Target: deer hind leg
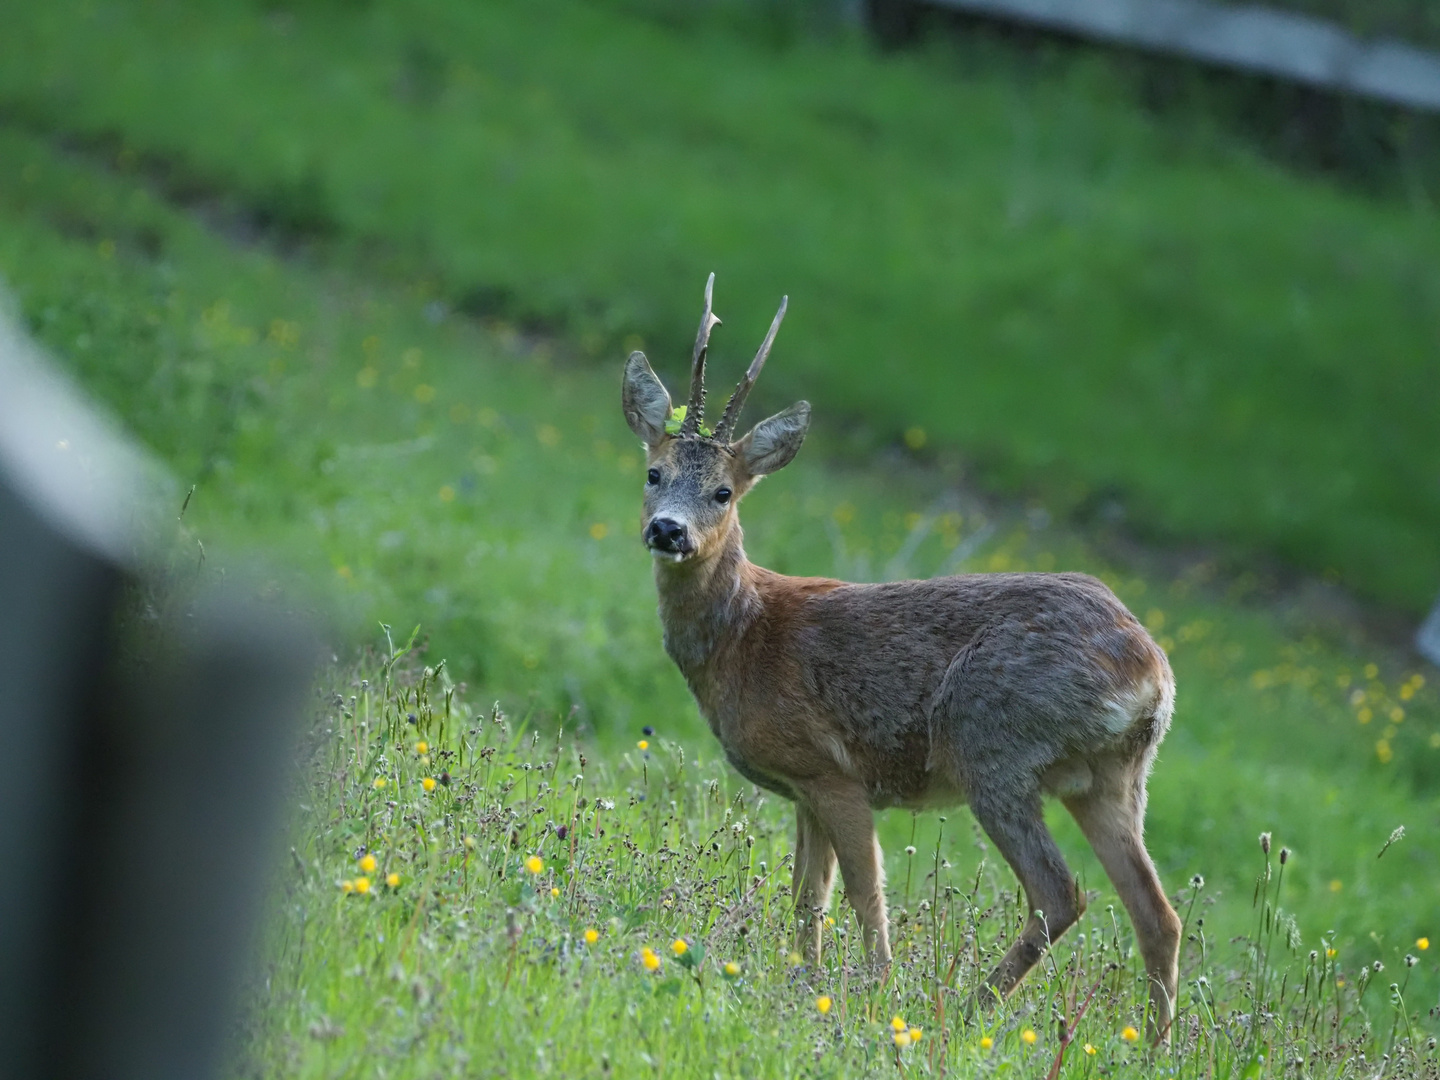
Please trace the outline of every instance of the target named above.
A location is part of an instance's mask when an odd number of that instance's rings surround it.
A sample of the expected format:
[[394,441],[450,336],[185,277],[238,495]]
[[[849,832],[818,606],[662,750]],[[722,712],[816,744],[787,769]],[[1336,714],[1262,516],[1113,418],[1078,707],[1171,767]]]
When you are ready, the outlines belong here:
[[1027,972],[1038,962],[1045,950],[1078,920],[1086,904],[1056,843],[1044,823],[1039,791],[1017,800],[972,798],[972,812],[1017,876],[1025,892],[1030,914],[1021,933],[969,1003],[966,1010],[972,1012],[977,1002],[989,1005],[1008,997]]
[[1178,976],[1178,956],[1182,925],[1168,900],[1142,839],[1145,798],[1143,765],[1136,764],[1128,775],[1114,777],[1114,782],[1097,785],[1089,794],[1064,800],[1107,873],[1131,919],[1147,972],[1150,1002],[1147,1033],[1154,1042],[1167,1042],[1175,1011]]
[[891,959],[885,898],[883,864],[872,812],[864,788],[854,782],[841,785],[815,785],[802,793],[815,819],[837,856],[847,896],[859,922],[866,954],[879,966],[888,965]]
[[825,913],[829,906],[833,889],[836,860],[834,848],[813,811],[803,803],[797,803],[797,832],[792,891],[796,909],[797,926],[796,947],[811,964],[818,964],[820,957]]

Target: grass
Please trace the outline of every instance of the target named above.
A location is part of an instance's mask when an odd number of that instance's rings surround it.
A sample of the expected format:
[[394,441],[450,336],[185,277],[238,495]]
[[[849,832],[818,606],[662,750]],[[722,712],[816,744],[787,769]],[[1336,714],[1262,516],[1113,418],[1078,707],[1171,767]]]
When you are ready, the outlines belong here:
[[891,860],[897,959],[884,980],[868,976],[849,909],[837,908],[819,967],[805,967],[790,949],[789,816],[775,800],[736,779],[714,756],[654,735],[620,755],[467,703],[443,674],[392,646],[332,674],[307,741],[308,780],[262,979],[256,979],[237,1075],[250,1076],[799,1076],[1352,1076],[1366,1059],[1395,1077],[1435,1068],[1435,1042],[1420,1015],[1436,984],[1429,942],[1387,938],[1380,964],[1333,933],[1303,934],[1291,908],[1296,861],[1267,835],[1225,855],[1246,886],[1233,896],[1195,877],[1178,894],[1187,926],[1180,1009],[1172,1048],[1153,1057],[1142,1047],[1144,978],[1128,927],[1105,892],[1000,1013],[964,1022],[963,997],[996,961],[1026,917],[1010,876],[968,824],[953,818]]
[[[992,1031],[984,1055],[935,974],[936,950],[961,990],[1015,925],[1014,880],[982,851],[965,814],[881,816],[903,958],[891,985],[869,987],[856,971],[793,972],[783,960],[788,815],[725,772],[660,644],[647,559],[633,539],[641,464],[616,408],[618,365],[598,371],[558,341],[436,316],[431,293],[361,276],[322,254],[290,259],[265,244],[240,245],[159,199],[147,185],[45,141],[0,131],[0,264],[32,329],[198,490],[185,519],[221,570],[247,545],[275,551],[277,584],[334,599],[340,656],[386,621],[401,643],[418,621],[438,675],[424,679],[390,651],[326,675],[292,836],[297,855],[275,898],[262,969],[250,994],[238,1075],[457,1074],[499,1059],[512,1075],[660,1072],[777,1075],[894,1069],[882,1025],[898,1011],[927,1034],[901,1057],[904,1068],[1044,1072],[1058,1049],[1052,1006],[1072,1020],[1094,980],[1107,976],[1080,1029],[1064,1069],[1143,1073],[1150,1067],[1121,1036],[1141,999],[1124,916],[1109,924],[1109,885],[1063,814],[1051,824],[1094,899],[1086,924]],[[1440,804],[1440,711],[1434,687],[1398,659],[1227,601],[1204,561],[1169,579],[1106,564],[1079,536],[1030,513],[1010,517],[956,502],[944,477],[897,455],[863,468],[843,465],[845,438],[823,414],[801,459],[746,501],[751,553],[783,571],[877,578],[952,569],[1084,568],[1103,574],[1169,649],[1180,683],[1180,709],[1153,779],[1148,841],[1172,890],[1201,874],[1206,958],[1188,943],[1186,977],[1210,980],[1219,1029],[1187,998],[1194,1047],[1177,1066],[1193,1075],[1243,1074],[1260,1048],[1240,1017],[1254,1016],[1259,956],[1270,956],[1267,1062],[1303,1053],[1311,1075],[1339,1075],[1357,1053],[1417,1053],[1433,1031],[1440,977],[1418,938],[1440,939],[1434,823]],[[1262,829],[1294,853],[1264,931],[1252,901]],[[703,989],[668,956],[658,977],[642,975],[633,953],[685,936],[708,953]],[[345,896],[362,844],[403,883]],[[733,832],[718,852],[690,854],[722,821],[749,818],[746,875]],[[754,938],[742,948],[726,916],[736,889]],[[548,869],[538,894],[519,861],[537,851]],[[617,804],[605,837],[592,837],[599,798]],[[1315,989],[1324,977],[1326,1019],[1339,1001],[1339,1028],[1317,1021]],[[1357,1003],[1359,972],[1379,959],[1387,968]],[[933,877],[935,852],[950,862],[943,904]],[[658,729],[648,760],[634,746],[644,724]],[[595,951],[575,942],[587,924],[605,933]],[[1385,988],[1407,978],[1402,1020]],[[427,793],[416,782],[445,770],[452,782]],[[1338,951],[1325,970],[1305,967],[1321,947]],[[739,982],[725,982],[715,962],[742,962]],[[488,718],[494,699],[516,718],[506,727]],[[822,1020],[812,1002],[824,992],[836,1005]],[[1397,825],[1410,831],[1377,859]]]
[[971,476],[998,491],[1037,497],[1065,518],[1121,507],[1135,531],[1275,556],[1413,615],[1428,606],[1440,581],[1440,471],[1432,420],[1440,299],[1432,273],[1440,238],[1427,199],[1375,199],[1274,169],[1195,116],[1149,116],[1100,54],[1067,53],[1047,63],[975,48],[878,57],[850,37],[779,34],[768,44],[669,6],[544,2],[255,5],[59,1],[18,11],[0,45],[0,106],[14,124],[62,137],[193,202],[232,208],[379,277],[521,333],[562,332],[583,360],[643,341],[673,379],[706,272],[719,271],[717,361],[731,368],[756,343],[780,293],[792,295],[784,357],[760,391],[769,404],[805,394],[845,432],[856,461],[909,433],[923,453],[959,454]]

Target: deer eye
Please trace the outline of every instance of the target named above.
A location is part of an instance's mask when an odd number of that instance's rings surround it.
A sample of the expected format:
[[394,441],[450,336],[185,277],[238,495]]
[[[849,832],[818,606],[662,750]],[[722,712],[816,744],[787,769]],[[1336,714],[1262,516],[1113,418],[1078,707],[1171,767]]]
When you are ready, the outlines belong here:
[[730,500],[732,493],[730,489],[721,487],[715,494],[716,501],[722,504],[726,503]]
[[659,470],[655,468],[648,469],[647,478],[647,483],[651,485],[659,484],[660,474]]

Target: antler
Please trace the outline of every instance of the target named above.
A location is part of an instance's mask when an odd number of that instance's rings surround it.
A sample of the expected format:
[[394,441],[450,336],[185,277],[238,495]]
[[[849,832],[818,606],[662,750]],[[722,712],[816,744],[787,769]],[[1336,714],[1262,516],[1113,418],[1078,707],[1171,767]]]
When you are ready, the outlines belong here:
[[784,296],[764,341],[741,381],[727,403],[714,435],[717,441],[727,442],[730,438],[746,399],[767,359],[788,305],[788,296]]
[[680,435],[697,435],[703,416],[705,401],[705,365],[709,336],[714,326],[721,324],[721,320],[713,314],[712,299],[715,276],[712,271],[707,281],[704,296],[704,306],[692,357],[691,387],[686,415],[680,427]]

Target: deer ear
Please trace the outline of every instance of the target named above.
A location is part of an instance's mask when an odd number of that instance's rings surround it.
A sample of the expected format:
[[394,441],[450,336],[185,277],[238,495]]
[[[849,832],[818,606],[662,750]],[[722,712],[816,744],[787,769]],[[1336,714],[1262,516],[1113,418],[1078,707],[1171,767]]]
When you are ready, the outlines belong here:
[[805,401],[800,401],[780,413],[760,422],[745,436],[734,445],[734,449],[751,476],[760,477],[777,471],[790,463],[798,452],[807,432],[810,419],[810,404]]
[[671,415],[671,401],[667,391],[653,371],[643,353],[636,351],[631,354],[625,365],[622,392],[622,406],[627,423],[648,447],[655,447],[665,438],[665,425]]

